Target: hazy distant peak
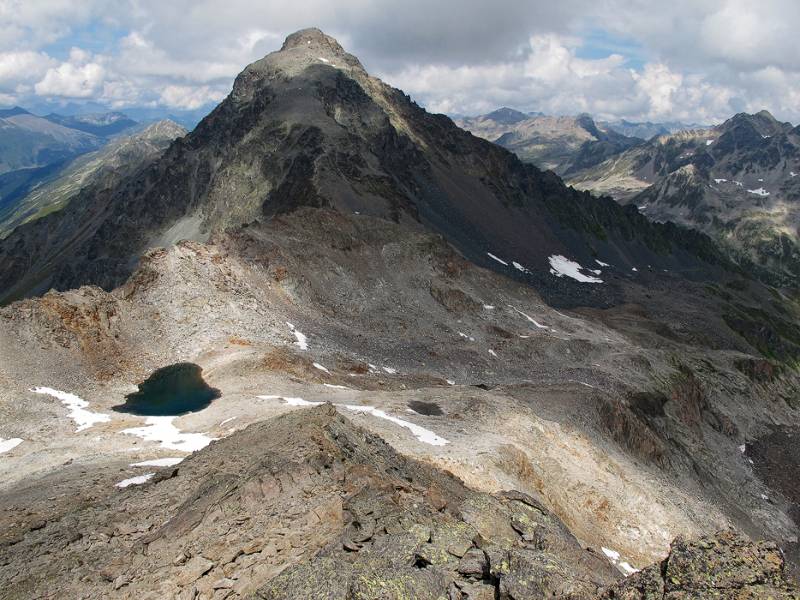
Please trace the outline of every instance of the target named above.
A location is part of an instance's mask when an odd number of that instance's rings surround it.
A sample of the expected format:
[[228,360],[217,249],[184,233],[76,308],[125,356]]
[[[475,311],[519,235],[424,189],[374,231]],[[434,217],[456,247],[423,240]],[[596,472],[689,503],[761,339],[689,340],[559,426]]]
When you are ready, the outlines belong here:
[[17,106],[14,107],[9,109],[0,110],[0,118],[5,118],[14,116],[32,114],[23,108]]
[[529,118],[528,115],[520,111],[506,107],[502,107],[485,115],[485,118],[493,120],[500,123],[509,124],[517,123],[525,120]]
[[148,139],[174,139],[182,137],[188,133],[186,129],[177,123],[169,119],[163,119],[148,126],[134,137]]

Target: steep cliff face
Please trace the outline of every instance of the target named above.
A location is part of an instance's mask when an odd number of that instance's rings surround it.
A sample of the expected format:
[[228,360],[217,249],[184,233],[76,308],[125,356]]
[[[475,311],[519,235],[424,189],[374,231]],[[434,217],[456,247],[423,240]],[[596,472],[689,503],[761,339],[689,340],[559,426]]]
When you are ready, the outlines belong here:
[[[191,134],[173,144],[158,162],[110,190],[85,192],[75,206],[16,232],[0,245],[0,285],[5,300],[40,292],[50,287],[65,288],[91,282],[109,288],[124,281],[144,249],[184,239],[205,240],[213,232],[236,227],[303,206],[330,207],[345,213],[359,212],[397,221],[416,220],[441,233],[472,260],[545,287],[554,285],[549,257],[562,255],[587,267],[595,261],[643,264],[696,273],[722,261],[703,239],[658,226],[610,201],[569,189],[554,175],[521,163],[509,152],[458,129],[447,117],[426,113],[401,92],[368,75],[356,58],[346,53],[336,41],[317,30],[305,30],[288,37],[282,49],[247,67],[236,80],[232,93]],[[590,303],[606,304],[615,298],[613,287],[576,286],[570,293]]]

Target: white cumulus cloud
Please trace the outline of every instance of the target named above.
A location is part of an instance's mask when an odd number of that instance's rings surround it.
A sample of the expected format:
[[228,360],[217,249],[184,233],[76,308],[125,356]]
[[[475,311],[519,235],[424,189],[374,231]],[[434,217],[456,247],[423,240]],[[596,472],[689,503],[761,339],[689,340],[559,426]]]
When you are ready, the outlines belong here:
[[[0,0],[0,103],[24,102],[28,99],[88,99],[116,106],[134,105],[192,107],[217,101],[229,90],[234,77],[247,64],[278,48],[288,32],[315,25],[335,36],[372,71],[405,90],[432,110],[463,113],[485,112],[501,105],[565,114],[587,111],[602,117],[704,121],[721,120],[738,111],[772,110],[779,118],[800,122],[800,3],[796,0],[672,0],[663,3],[638,0],[561,0],[549,3],[526,0],[496,0],[490,6],[483,0],[410,0],[400,3],[365,0],[285,2],[274,0],[71,0]],[[65,53],[64,47],[87,48],[91,39],[91,54]]]
[[106,73],[105,68],[93,60],[88,53],[78,48],[73,48],[70,53],[69,60],[47,70],[42,80],[35,84],[34,88],[37,94],[45,96],[53,96],[69,98],[95,98],[101,92]]

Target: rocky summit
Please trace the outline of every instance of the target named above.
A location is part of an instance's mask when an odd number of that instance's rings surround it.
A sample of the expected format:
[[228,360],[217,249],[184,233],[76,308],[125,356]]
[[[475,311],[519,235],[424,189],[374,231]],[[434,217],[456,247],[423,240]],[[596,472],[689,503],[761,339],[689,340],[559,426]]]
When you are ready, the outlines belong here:
[[280,50],[248,66],[236,79],[231,93],[195,130],[172,145],[158,161],[111,191],[89,190],[66,209],[17,230],[0,244],[0,300],[7,301],[46,291],[95,284],[108,290],[126,281],[144,250],[184,239],[206,241],[215,234],[305,206],[380,217],[397,222],[417,222],[442,235],[472,261],[548,289],[568,303],[577,297],[584,303],[607,304],[618,291],[616,286],[569,286],[569,277],[553,286],[551,257],[563,256],[586,269],[596,270],[596,261],[618,265],[630,274],[632,267],[676,270],[713,277],[723,260],[701,235],[652,224],[635,211],[625,210],[609,199],[597,199],[566,187],[556,175],[522,163],[509,152],[460,130],[448,117],[428,114],[401,92],[368,75],[356,58],[346,53],[335,40],[317,30],[305,30],[289,36]]
[[[164,125],[146,158],[82,187],[50,214],[17,226],[0,244],[0,591],[4,598],[354,599],[581,599],[798,598],[794,575],[800,566],[798,510],[800,307],[792,290],[765,285],[703,233],[649,220],[636,208],[567,187],[557,175],[523,163],[509,151],[460,129],[446,116],[429,114],[403,93],[373,77],[332,38],[314,28],[291,34],[279,50],[244,68],[226,98],[189,134]],[[526,117],[506,110],[493,118],[513,124]]]

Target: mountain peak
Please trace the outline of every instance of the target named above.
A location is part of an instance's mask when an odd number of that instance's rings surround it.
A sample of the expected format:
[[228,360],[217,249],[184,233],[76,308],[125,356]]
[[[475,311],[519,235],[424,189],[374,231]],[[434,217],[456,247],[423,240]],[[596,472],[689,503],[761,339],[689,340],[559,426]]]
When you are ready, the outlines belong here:
[[135,136],[144,139],[167,139],[172,140],[184,136],[188,133],[186,129],[177,123],[170,119],[164,119],[149,125]]
[[576,124],[581,127],[589,133],[596,138],[600,139],[602,135],[598,129],[593,119],[589,114],[585,113],[580,113],[575,119]]
[[0,110],[0,118],[5,118],[14,116],[32,114],[25,109],[18,106],[8,109]]
[[752,114],[744,113],[738,113],[719,126],[718,129],[724,132],[736,129],[743,130],[749,130],[753,140],[775,136],[791,129],[791,125],[787,123],[780,123],[768,110],[762,110],[757,113]]
[[327,35],[318,28],[308,28],[293,33],[286,38],[280,50],[269,54],[245,68],[234,84],[234,97],[241,101],[245,101],[253,96],[265,81],[269,81],[278,76],[293,78],[310,67],[328,67],[346,71],[352,76],[367,77],[366,71],[356,57],[346,52],[336,39]]
[[486,117],[500,123],[509,124],[517,123],[525,120],[529,118],[529,116],[522,112],[508,107],[501,107],[486,115]]
[[287,36],[281,48],[282,53],[283,52],[299,48],[306,49],[324,49],[335,54],[342,55],[346,54],[343,48],[336,39],[326,34],[318,28],[313,27],[300,30]]
[[753,115],[767,121],[773,122],[777,123],[777,120],[768,110],[764,109]]

